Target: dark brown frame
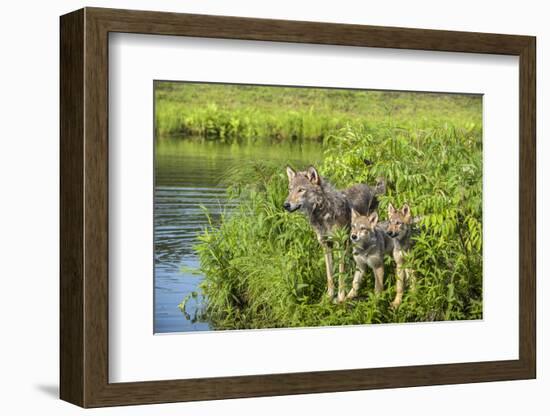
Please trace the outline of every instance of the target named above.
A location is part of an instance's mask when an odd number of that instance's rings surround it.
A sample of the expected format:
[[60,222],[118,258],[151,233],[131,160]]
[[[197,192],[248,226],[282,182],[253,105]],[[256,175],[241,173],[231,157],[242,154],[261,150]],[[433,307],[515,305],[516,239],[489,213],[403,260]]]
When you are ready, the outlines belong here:
[[[536,41],[534,37],[522,36],[321,23],[91,8],[85,8],[60,17],[60,58],[61,71],[60,110],[61,149],[60,308],[60,395],[63,400],[85,407],[90,407],[341,391],[525,379],[536,378],[536,274],[536,182],[535,171]],[[520,69],[519,138],[520,177],[519,186],[520,211],[519,288],[519,359],[515,360],[281,374],[109,384],[108,375],[108,38],[109,32],[116,32],[356,46],[511,55],[518,56]]]

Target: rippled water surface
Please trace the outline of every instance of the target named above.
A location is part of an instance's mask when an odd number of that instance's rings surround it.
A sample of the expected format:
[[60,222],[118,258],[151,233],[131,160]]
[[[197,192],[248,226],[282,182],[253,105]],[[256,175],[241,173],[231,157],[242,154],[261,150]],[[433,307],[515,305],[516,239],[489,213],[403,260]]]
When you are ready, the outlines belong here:
[[[154,320],[156,333],[212,330],[207,322],[194,321],[195,312],[204,300],[201,295],[199,285],[202,279],[198,258],[193,248],[197,240],[197,235],[207,224],[202,206],[207,208],[216,222],[223,209],[230,210],[232,205],[227,201],[225,188],[221,181],[228,170],[241,164],[256,160],[263,160],[281,163],[281,169],[289,162],[299,166],[320,161],[321,150],[318,144],[301,145],[285,144],[259,145],[227,145],[216,142],[182,139],[162,139],[157,141],[155,152],[155,205],[154,216],[155,236],[154,240],[155,266],[154,274],[155,288],[154,293],[155,303]],[[177,305],[192,292],[197,292],[197,297],[189,301],[186,306],[187,315],[181,312]]]

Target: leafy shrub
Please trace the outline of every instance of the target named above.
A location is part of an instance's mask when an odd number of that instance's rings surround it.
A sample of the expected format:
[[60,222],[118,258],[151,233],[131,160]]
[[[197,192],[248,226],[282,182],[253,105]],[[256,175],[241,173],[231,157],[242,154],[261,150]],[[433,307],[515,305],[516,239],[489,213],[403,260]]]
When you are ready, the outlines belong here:
[[[360,182],[374,184],[379,177],[386,178],[387,193],[380,197],[379,215],[384,219],[389,202],[399,208],[404,202],[410,205],[414,216],[420,216],[415,246],[406,260],[417,276],[417,291],[406,291],[402,305],[395,311],[389,306],[394,294],[395,272],[392,260],[387,258],[385,278],[386,292],[374,296],[372,271],[368,273],[358,299],[335,305],[325,299],[326,281],[322,251],[308,222],[302,215],[286,213],[281,207],[287,193],[287,180],[283,166],[271,166],[258,163],[240,168],[230,189],[231,195],[238,203],[237,209],[224,215],[219,224],[213,224],[200,235],[197,248],[205,278],[201,285],[207,302],[201,314],[216,328],[256,328],[476,319],[482,318],[482,158],[481,125],[475,121],[442,122],[437,118],[418,123],[412,117],[406,123],[379,122],[374,124],[348,125],[325,138],[325,158],[320,170],[320,174],[341,188]],[[351,284],[353,260],[347,255],[347,289]],[[365,166],[366,159],[373,162],[372,166]]]

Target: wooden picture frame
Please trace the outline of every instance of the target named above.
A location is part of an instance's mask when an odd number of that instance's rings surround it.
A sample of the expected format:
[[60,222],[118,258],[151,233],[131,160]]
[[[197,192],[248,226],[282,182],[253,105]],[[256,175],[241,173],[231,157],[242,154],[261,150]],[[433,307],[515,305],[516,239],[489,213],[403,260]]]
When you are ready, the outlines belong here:
[[[61,74],[60,109],[61,159],[60,323],[60,395],[62,399],[83,407],[91,407],[313,393],[536,378],[536,177],[535,106],[536,42],[535,37],[508,35],[428,30],[215,16],[91,8],[86,8],[61,16],[60,57]],[[108,383],[108,171],[108,36],[110,32],[286,42],[509,55],[518,56],[520,69],[519,92],[519,162],[520,166],[519,189],[519,359],[515,360],[298,373],[123,383]]]

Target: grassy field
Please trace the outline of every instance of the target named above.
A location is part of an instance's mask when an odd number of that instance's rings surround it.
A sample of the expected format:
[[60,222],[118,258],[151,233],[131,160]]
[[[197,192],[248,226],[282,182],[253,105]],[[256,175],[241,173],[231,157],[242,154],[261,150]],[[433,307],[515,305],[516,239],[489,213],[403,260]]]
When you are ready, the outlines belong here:
[[472,122],[480,122],[481,104],[480,99],[470,96],[372,91],[306,88],[279,88],[255,86],[179,83],[158,81],[155,85],[156,113],[155,125],[158,136],[187,137],[191,136],[227,142],[253,143],[257,141],[312,140],[323,142],[329,135],[346,126],[374,128],[389,121],[405,128],[429,128],[435,124],[443,124],[451,120],[455,124],[464,126]]
[[[388,203],[399,207],[405,202],[410,205],[413,215],[422,217],[415,245],[407,260],[418,279],[416,292],[406,291],[402,305],[395,311],[389,305],[394,296],[395,272],[391,259],[386,260],[386,292],[374,296],[372,271],[368,273],[358,299],[341,304],[333,304],[325,299],[326,281],[322,251],[307,220],[299,213],[290,214],[281,209],[288,187],[284,164],[251,163],[227,174],[228,192],[238,202],[236,210],[229,212],[201,233],[197,247],[204,276],[202,290],[207,300],[200,315],[218,329],[258,328],[478,319],[482,317],[482,119],[480,97],[454,95],[301,89],[246,88],[177,84],[167,84],[157,89],[158,106],[157,127],[163,133],[199,136],[212,140],[249,141],[264,140],[320,140],[324,149],[323,163],[318,167],[321,175],[340,188],[361,182],[373,184],[379,176],[387,180],[387,193],[380,198],[379,216],[385,220]],[[349,257],[346,278],[349,289],[354,268]],[[334,238],[341,240],[348,238],[344,231]],[[230,130],[231,123],[247,128]],[[363,159],[371,160],[374,164],[366,168]]]

